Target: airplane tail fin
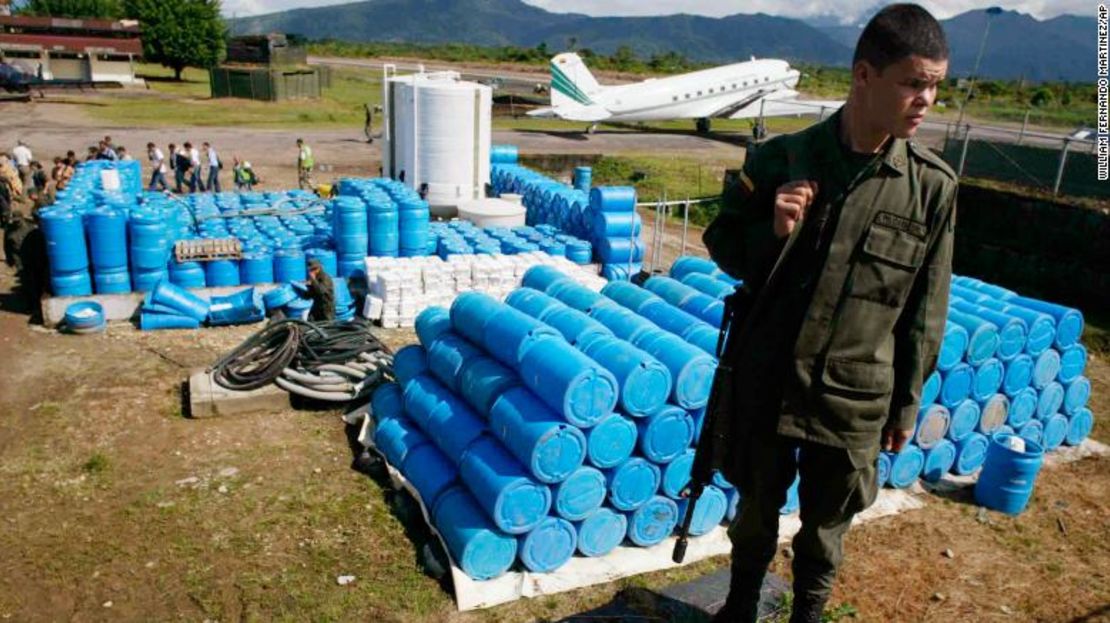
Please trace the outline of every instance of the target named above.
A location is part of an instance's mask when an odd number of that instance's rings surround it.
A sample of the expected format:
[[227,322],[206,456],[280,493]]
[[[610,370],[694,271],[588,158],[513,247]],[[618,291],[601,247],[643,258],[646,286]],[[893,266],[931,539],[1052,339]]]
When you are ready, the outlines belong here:
[[591,106],[595,104],[594,97],[602,91],[604,87],[599,84],[580,57],[574,53],[561,53],[552,58],[550,63],[551,79],[551,103],[553,107],[578,105],[583,106]]

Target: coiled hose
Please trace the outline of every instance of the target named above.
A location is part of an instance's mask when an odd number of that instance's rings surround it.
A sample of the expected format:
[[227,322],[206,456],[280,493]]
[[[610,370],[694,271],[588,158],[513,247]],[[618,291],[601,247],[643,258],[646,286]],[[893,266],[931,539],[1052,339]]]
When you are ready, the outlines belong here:
[[346,402],[362,398],[392,369],[392,353],[370,330],[370,324],[363,320],[313,323],[294,319],[285,319],[271,324],[249,338],[213,365],[213,376],[217,384],[228,389],[242,391],[258,388],[273,382],[286,391],[314,399],[335,402]]

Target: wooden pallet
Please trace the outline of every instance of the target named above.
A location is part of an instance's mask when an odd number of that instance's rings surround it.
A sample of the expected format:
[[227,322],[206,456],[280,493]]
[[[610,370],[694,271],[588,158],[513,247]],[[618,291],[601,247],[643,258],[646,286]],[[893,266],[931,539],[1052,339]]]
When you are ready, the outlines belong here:
[[210,261],[226,259],[242,259],[242,249],[241,242],[235,238],[223,238],[221,239],[197,239],[177,241],[174,246],[175,259],[179,262],[187,262]]

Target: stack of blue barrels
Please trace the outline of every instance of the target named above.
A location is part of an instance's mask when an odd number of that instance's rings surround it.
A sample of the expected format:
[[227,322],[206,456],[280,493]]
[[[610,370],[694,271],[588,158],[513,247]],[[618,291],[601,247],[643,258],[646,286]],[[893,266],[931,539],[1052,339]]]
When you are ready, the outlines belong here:
[[[535,266],[525,273],[522,286],[501,302],[477,292],[460,294],[449,310],[432,306],[416,317],[416,332],[421,343],[398,350],[393,361],[397,383],[384,385],[372,396],[371,413],[376,425],[374,444],[417,490],[456,564],[473,579],[489,579],[504,573],[517,562],[531,572],[554,572],[575,554],[601,557],[620,545],[649,547],[671,536],[685,509],[679,494],[687,486],[716,360],[695,338],[672,332],[688,314],[651,292],[626,283],[610,283],[602,294],[581,286],[549,266]],[[708,533],[734,511],[739,494],[719,476],[698,503],[692,533]]]
[[435,244],[434,253],[444,260],[453,255],[481,254],[486,255],[496,254],[513,255],[540,251],[549,255],[565,257],[576,264],[588,264],[591,260],[591,244],[560,232],[552,225],[523,226],[510,228],[506,227],[490,227],[480,228],[467,221],[452,221],[447,223],[432,223],[429,235]]
[[[641,237],[642,223],[635,209],[635,190],[629,187],[590,187],[592,173],[588,167],[576,167],[573,187],[563,184],[518,164],[515,146],[496,145],[491,152],[491,184],[496,195],[512,193],[521,195],[526,209],[526,224],[535,227],[545,225],[554,227],[560,232],[580,239],[589,244],[596,259],[604,265],[603,273],[608,279],[627,280],[631,274],[639,273],[644,253],[644,245]],[[575,250],[576,255],[585,252],[585,246]]]
[[[1092,386],[1084,374],[1088,354],[1080,340],[1085,322],[1079,310],[1019,295],[1007,289],[965,276],[952,277],[947,324],[936,366],[924,384],[917,424],[912,440],[899,454],[885,453],[879,457],[879,481],[897,488],[908,487],[919,479],[934,483],[948,473],[964,476],[974,474],[984,465],[994,434],[1013,433],[1045,451],[1082,443],[1093,429],[1093,414],[1087,406]],[[673,264],[670,276],[710,296],[724,298],[738,282],[722,272],[710,259],[682,257]]]
[[592,233],[602,267],[602,275],[608,280],[627,280],[640,271],[644,254],[644,245],[641,238],[642,221],[636,210],[636,193],[633,187],[599,187],[591,190],[590,195],[589,212],[593,221]]
[[367,243],[364,255],[380,257],[406,257],[429,255],[429,230],[430,214],[428,205],[418,193],[398,181],[382,178],[369,180],[363,179],[345,178],[338,181],[336,187],[341,199],[357,198],[365,204]]

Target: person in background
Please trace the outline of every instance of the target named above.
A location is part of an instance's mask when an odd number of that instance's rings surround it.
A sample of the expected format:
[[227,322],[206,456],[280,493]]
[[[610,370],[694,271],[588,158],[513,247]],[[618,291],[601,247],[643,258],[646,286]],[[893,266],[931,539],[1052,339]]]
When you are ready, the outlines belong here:
[[134,159],[129,153],[123,145],[117,148],[118,159],[121,161],[130,161]]
[[313,186],[312,173],[314,166],[314,161],[312,149],[300,138],[295,141],[298,148],[297,168],[298,172],[298,184],[300,189],[311,189]]
[[254,185],[258,183],[258,180],[249,161],[242,161],[235,155],[233,172],[235,185],[238,192],[251,191]]
[[43,192],[46,190],[48,179],[48,177],[42,165],[39,161],[36,160],[31,162],[30,168],[31,170],[31,185],[36,191]]
[[222,164],[216,151],[208,142],[204,142],[203,147],[208,159],[207,189],[212,192],[220,192],[221,190],[219,179],[219,172],[222,168]]
[[87,153],[85,158],[85,162],[92,161],[98,159],[99,151],[99,146],[88,146]]
[[[148,159],[151,165],[151,175],[148,187],[151,191],[159,190],[164,191],[168,189],[168,186],[165,175],[167,171],[164,153],[152,142],[147,143]],[[171,152],[173,146],[171,145]]]
[[98,149],[95,159],[115,161],[119,159],[118,153],[116,151],[112,146],[110,142],[104,141],[100,141]]
[[11,152],[14,163],[24,188],[31,186],[31,164],[34,159],[31,151],[22,140],[18,140],[16,146]]
[[76,167],[78,162],[75,151],[69,150],[64,160],[67,165],[71,167]]
[[0,154],[0,185],[7,186],[9,197],[12,202],[24,195],[24,187],[18,172],[6,154]]
[[174,192],[181,194],[184,182],[184,174],[187,169],[187,157],[184,158],[184,167],[181,156],[184,151],[171,142],[168,146],[169,155],[169,168],[174,171],[175,187]]
[[312,321],[332,321],[335,317],[335,294],[333,281],[329,275],[323,270],[321,262],[317,258],[308,259],[308,292],[313,301],[309,316]]
[[200,177],[201,167],[200,151],[189,142],[185,142],[184,145],[188,158],[188,182],[191,193],[202,192],[206,189]]

